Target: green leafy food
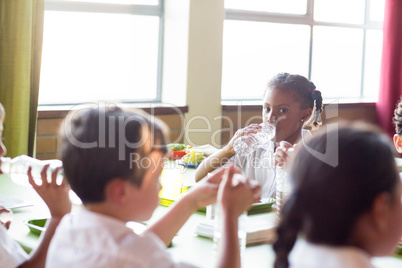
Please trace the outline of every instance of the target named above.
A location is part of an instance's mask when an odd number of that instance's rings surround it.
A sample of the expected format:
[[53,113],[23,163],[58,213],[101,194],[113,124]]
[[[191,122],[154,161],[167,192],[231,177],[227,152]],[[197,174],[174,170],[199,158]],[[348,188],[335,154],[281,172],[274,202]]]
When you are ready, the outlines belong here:
[[187,146],[184,144],[172,143],[174,144],[168,144],[168,148],[172,151],[182,151],[187,149]]

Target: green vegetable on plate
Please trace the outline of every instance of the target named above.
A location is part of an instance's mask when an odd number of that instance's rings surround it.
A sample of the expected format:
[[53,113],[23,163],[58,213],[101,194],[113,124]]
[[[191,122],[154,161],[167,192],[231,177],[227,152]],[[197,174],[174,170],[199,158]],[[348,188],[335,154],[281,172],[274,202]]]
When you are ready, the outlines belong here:
[[173,143],[172,144],[168,144],[168,148],[172,151],[182,151],[187,149],[187,146],[185,144]]

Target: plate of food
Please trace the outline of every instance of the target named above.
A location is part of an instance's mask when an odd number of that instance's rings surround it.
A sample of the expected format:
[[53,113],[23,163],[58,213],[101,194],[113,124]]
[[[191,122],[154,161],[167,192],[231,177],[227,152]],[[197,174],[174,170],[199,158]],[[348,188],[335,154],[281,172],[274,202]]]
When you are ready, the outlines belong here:
[[187,150],[192,147],[184,144],[174,143],[170,143],[172,144],[168,144],[169,152],[168,158],[172,160],[174,160],[181,159],[185,154],[186,156],[186,150]]
[[201,162],[205,159],[203,152],[198,152],[195,150],[187,150],[187,153],[180,159],[176,160],[177,163],[186,167],[193,168],[194,168],[198,167]]

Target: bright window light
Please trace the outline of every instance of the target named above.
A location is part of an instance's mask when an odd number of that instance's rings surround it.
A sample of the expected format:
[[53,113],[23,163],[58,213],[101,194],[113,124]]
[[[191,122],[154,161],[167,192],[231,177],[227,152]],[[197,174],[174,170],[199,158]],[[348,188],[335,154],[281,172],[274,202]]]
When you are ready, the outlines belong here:
[[225,0],[225,8],[258,11],[275,12],[279,13],[300,14],[305,14],[307,7],[307,0],[246,0],[248,1],[242,0]]
[[101,100],[116,101],[143,101],[157,99],[158,42],[159,30],[159,16],[144,16],[125,14],[91,13],[79,12],[46,11],[45,16],[44,36],[39,100],[39,104],[63,104],[89,102]]
[[374,21],[380,21],[380,22],[384,20],[384,16],[385,0],[370,0],[370,19]]
[[[347,101],[374,101],[378,100],[382,45],[382,24],[385,0],[319,0],[293,1],[225,0],[226,18],[224,25],[222,81],[222,100],[253,100],[260,99],[267,82],[272,76],[280,72],[286,72],[300,74],[312,80],[323,94],[324,99],[328,100],[335,99]],[[297,6],[299,11],[292,10]]]
[[336,98],[340,96],[349,98],[360,97],[361,81],[362,59],[363,29],[350,29],[331,27],[316,26],[314,29],[313,50],[312,69],[312,80],[321,91],[325,98]]
[[118,4],[135,5],[156,5],[158,4],[158,0],[68,0],[66,1],[77,2],[81,2],[100,3]]
[[377,99],[379,95],[380,77],[381,62],[382,50],[382,40],[383,34],[381,30],[368,30],[366,33],[366,44],[365,63],[364,68],[365,72],[364,77],[364,96],[373,98]]
[[314,18],[316,21],[331,22],[339,23],[362,24],[364,23],[365,5],[365,0],[314,0]]
[[301,74],[306,76],[308,75],[309,35],[310,27],[303,25],[295,25],[244,21],[225,20],[224,27],[223,63],[222,86],[222,99],[261,99],[268,80],[279,72],[288,72]]

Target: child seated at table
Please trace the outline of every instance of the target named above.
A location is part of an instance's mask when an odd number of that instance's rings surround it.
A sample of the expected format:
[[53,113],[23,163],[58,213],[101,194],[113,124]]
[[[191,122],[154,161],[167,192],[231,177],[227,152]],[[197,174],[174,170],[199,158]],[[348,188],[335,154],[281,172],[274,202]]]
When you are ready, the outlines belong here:
[[158,205],[159,201],[158,193],[161,189],[159,178],[162,171],[167,150],[163,126],[155,119],[140,111],[127,110],[114,106],[87,108],[72,112],[68,115],[61,129],[62,142],[61,153],[65,175],[72,188],[85,205],[75,214],[70,214],[64,217],[50,246],[46,267],[193,267],[189,264],[175,263],[165,247],[191,215],[198,209],[219,200],[224,212],[224,249],[218,257],[218,267],[240,267],[240,262],[237,225],[239,215],[259,198],[259,188],[246,181],[232,184],[233,168],[218,171],[198,185],[188,191],[177,201],[172,206],[166,214],[140,234],[136,233],[125,225],[129,221],[141,222],[149,219]]
[[[402,205],[401,200],[402,186],[395,164],[392,145],[388,137],[372,126],[354,123],[354,127],[346,125],[335,129],[319,132],[309,141],[297,149],[289,172],[293,189],[283,208],[277,231],[278,238],[273,247],[276,254],[275,267],[308,267],[313,268],[340,267],[344,268],[353,267],[373,267],[370,260],[371,256],[383,256],[393,253],[402,233]],[[323,155],[329,154],[331,161]]]
[[[401,100],[399,101],[398,101],[396,109],[394,111],[393,124],[394,122],[396,134],[393,137],[394,145],[398,153],[402,154],[402,100]],[[402,238],[401,236],[400,243],[402,246]],[[400,176],[402,180],[402,173],[400,173]]]
[[263,109],[262,114],[263,122],[275,125],[276,129],[276,133],[273,139],[263,146],[254,151],[248,156],[239,156],[234,150],[233,146],[235,141],[244,135],[254,135],[261,130],[261,125],[253,124],[237,131],[227,145],[203,161],[196,170],[196,181],[200,180],[210,172],[226,163],[234,163],[236,167],[240,169],[243,175],[258,182],[261,186],[261,196],[265,198],[270,197],[275,197],[276,190],[275,177],[275,168],[273,165],[273,159],[275,150],[281,141],[285,141],[291,145],[297,143],[308,130],[303,129],[317,124],[317,120],[322,110],[322,101],[321,92],[317,90],[314,84],[303,76],[286,73],[280,73],[271,79],[263,95]]
[[[23,250],[7,233],[7,230],[10,225],[10,220],[4,223],[0,221],[0,267],[4,268],[19,267],[45,267],[45,261],[50,241],[53,236],[54,232],[62,217],[71,210],[71,204],[68,193],[70,188],[64,182],[60,185],[56,184],[56,177],[59,169],[56,169],[52,174],[50,182],[49,183],[46,177],[46,173],[48,166],[46,166],[42,173],[42,185],[37,185],[33,179],[29,169],[28,174],[29,182],[44,201],[50,210],[51,218],[46,230],[37,249],[29,256]],[[2,141],[3,127],[3,122],[5,119],[5,112],[3,107],[0,103],[0,158],[6,154],[6,149]],[[0,213],[7,213],[10,211],[1,206],[0,207]],[[1,160],[0,163],[0,174],[2,174],[1,167]]]
[[400,100],[397,104],[397,106],[395,110],[394,111],[393,124],[394,122],[396,134],[393,137],[394,144],[396,149],[398,153],[402,153],[402,100]]

